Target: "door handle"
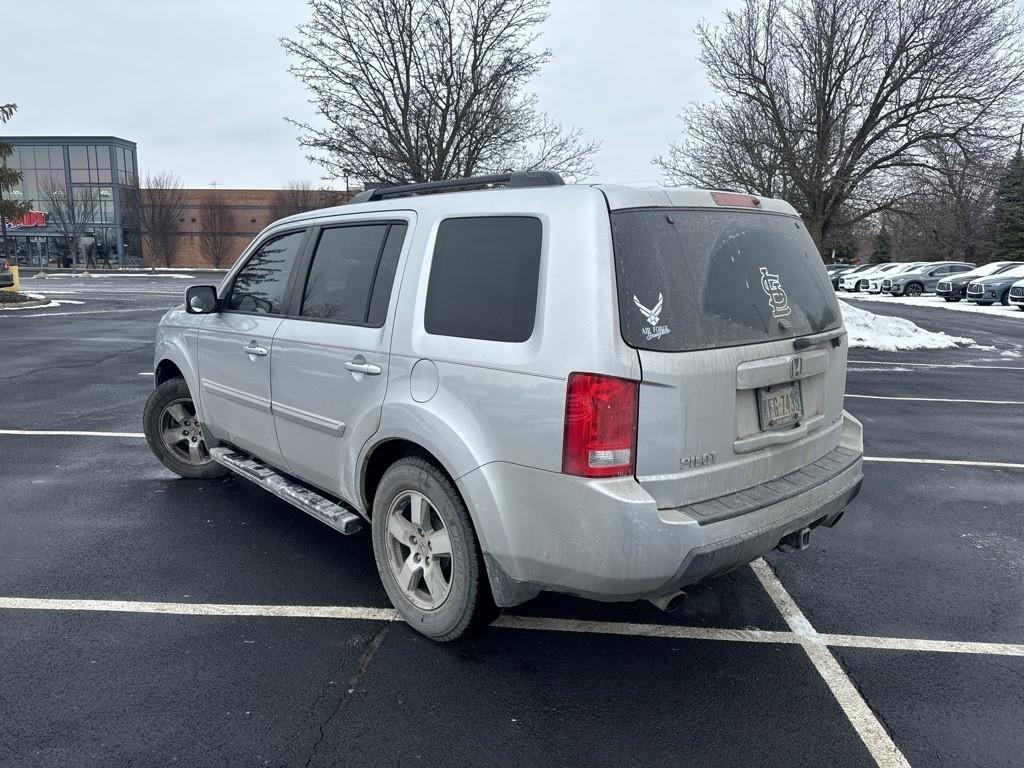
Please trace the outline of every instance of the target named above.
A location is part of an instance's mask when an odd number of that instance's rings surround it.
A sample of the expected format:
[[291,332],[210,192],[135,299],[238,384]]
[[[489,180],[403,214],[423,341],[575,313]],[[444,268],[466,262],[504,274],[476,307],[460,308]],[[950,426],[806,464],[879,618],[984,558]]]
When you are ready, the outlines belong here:
[[252,356],[264,357],[268,355],[268,350],[265,348],[257,345],[253,342],[250,342],[250,344],[244,348],[245,353]]
[[357,373],[361,373],[374,376],[381,374],[382,370],[380,366],[357,359],[349,361],[344,364],[347,370]]

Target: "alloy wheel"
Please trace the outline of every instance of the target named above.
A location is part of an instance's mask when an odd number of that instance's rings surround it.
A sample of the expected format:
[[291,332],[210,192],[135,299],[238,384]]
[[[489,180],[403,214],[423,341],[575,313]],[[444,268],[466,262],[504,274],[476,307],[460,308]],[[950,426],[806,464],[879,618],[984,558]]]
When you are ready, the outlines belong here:
[[168,403],[162,410],[159,419],[160,438],[167,450],[180,461],[197,466],[209,463],[211,459],[205,441],[202,425],[197,419],[194,405],[191,399],[181,398]]
[[426,496],[417,491],[409,490],[399,493],[387,511],[387,554],[389,567],[404,596],[416,607],[426,611],[438,609],[450,595],[454,573],[451,541],[447,526],[437,509]]

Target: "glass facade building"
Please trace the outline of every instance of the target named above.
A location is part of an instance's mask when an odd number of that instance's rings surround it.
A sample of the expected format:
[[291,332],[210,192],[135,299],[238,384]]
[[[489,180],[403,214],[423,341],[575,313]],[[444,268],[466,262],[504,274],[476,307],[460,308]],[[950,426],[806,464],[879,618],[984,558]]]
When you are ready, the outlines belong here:
[[[135,143],[115,137],[2,137],[15,148],[6,164],[22,173],[20,186],[6,195],[30,204],[32,212],[20,221],[8,222],[9,249],[19,265],[36,267],[59,266],[101,267],[108,266],[140,266],[142,262],[137,206],[139,186]],[[69,214],[81,217],[74,227],[62,222]],[[60,207],[63,211],[52,210],[54,200],[66,200]],[[68,238],[68,231],[76,232],[77,237]]]

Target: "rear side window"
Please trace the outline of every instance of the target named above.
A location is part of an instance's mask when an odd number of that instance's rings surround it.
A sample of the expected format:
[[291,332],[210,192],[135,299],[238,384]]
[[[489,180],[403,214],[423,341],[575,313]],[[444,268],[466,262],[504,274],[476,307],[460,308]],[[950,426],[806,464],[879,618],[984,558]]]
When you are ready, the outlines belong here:
[[296,231],[274,238],[260,245],[237,274],[224,309],[265,314],[282,314],[283,302],[290,275],[306,231]]
[[535,321],[542,241],[542,223],[536,217],[508,217],[449,218],[439,225],[428,286],[424,322],[428,334],[507,342],[524,342],[532,335]]
[[300,313],[303,317],[327,320],[347,324],[381,326],[384,322],[406,225],[381,223],[330,228],[321,233],[307,280]]
[[838,303],[821,259],[806,229],[794,217],[732,210],[664,208],[616,211],[611,216],[622,337],[633,347],[658,351],[679,352],[772,341],[812,334],[839,327],[842,321]]

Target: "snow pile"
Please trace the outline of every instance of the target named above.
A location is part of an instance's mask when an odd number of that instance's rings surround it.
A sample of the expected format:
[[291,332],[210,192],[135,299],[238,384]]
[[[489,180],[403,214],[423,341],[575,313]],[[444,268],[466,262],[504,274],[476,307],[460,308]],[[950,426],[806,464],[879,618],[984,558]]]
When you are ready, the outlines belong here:
[[976,343],[970,338],[951,336],[945,333],[928,331],[903,318],[879,315],[870,312],[840,301],[845,324],[849,337],[849,346],[891,351],[925,349],[944,349]]

